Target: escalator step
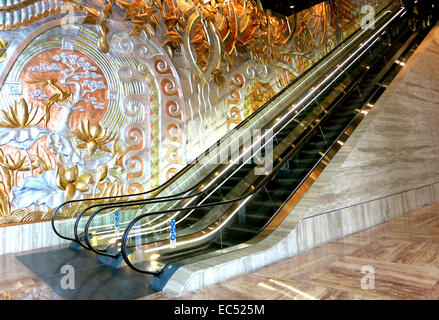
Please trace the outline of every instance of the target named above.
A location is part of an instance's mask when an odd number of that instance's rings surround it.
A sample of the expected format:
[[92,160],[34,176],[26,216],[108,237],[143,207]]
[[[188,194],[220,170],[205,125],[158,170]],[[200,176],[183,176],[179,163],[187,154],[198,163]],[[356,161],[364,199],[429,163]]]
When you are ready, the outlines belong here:
[[235,186],[243,180],[244,180],[246,176],[237,176],[235,175],[233,176],[229,178],[228,177],[229,183],[228,185],[235,187]]
[[267,220],[270,218],[266,216],[268,215],[257,214],[250,212],[245,212],[245,213],[240,220],[240,221],[236,223],[242,223],[241,220],[245,223],[255,223],[259,222],[263,220]]
[[[338,113],[337,111],[337,117],[352,116],[356,115],[356,112],[353,110],[349,110],[344,112]],[[355,105],[354,103],[350,103],[349,105]]]
[[271,208],[274,206],[278,207],[282,205],[283,203],[283,201],[275,200],[268,200],[266,201],[251,201],[249,207],[264,208]]
[[221,193],[223,197],[224,198],[230,194],[231,195],[232,195],[231,193],[233,189],[234,189],[236,185],[230,186],[224,186],[223,184],[219,190],[220,194]]
[[268,181],[267,188],[269,191],[272,190],[277,187],[284,188],[294,185],[296,185],[301,182],[302,179],[292,177],[288,179],[282,178],[276,179],[269,182]]
[[299,174],[301,174],[303,171],[303,167],[305,166],[300,166],[295,164],[291,164],[293,168],[287,169],[288,168],[283,169],[283,168],[278,170],[278,171],[272,180],[284,179],[288,180],[293,178]]
[[251,225],[253,224],[247,223],[249,224],[240,225],[234,224],[228,227],[228,232],[236,232],[246,234],[254,234],[258,232],[259,231],[259,227],[255,227]]
[[230,247],[247,241],[256,236],[257,232],[245,231],[245,229],[241,229],[243,230],[237,231],[227,232],[227,234],[223,236],[221,240],[219,240],[215,241],[217,245],[219,245],[223,247]]
[[335,117],[331,118],[326,121],[325,121],[324,125],[331,126],[335,124],[335,125],[345,123],[343,122],[349,121],[352,119],[354,114],[347,116],[341,116],[335,115]]
[[223,197],[219,195],[211,195],[208,199],[209,203],[214,203],[223,201],[224,197]]
[[311,158],[297,157],[293,159],[292,159],[290,163],[293,167],[307,168],[311,166],[316,162],[317,158],[318,157]]
[[328,145],[332,144],[332,141],[333,143],[335,139],[339,137],[341,133],[341,128],[340,130],[334,131],[324,131],[323,139],[328,143]]
[[201,218],[197,218],[191,215],[187,217],[186,217],[184,221],[191,224],[198,222],[200,219]]
[[292,159],[291,161],[295,160],[297,158],[302,159],[300,158],[307,159],[316,159],[316,155],[318,154],[319,150],[314,148],[310,148],[308,149],[304,148],[307,146],[303,146],[298,152],[297,156]]

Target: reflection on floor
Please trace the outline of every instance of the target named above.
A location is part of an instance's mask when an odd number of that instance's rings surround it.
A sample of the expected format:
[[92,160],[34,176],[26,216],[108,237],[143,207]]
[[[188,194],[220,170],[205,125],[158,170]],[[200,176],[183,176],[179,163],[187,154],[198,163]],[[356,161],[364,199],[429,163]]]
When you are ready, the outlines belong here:
[[149,287],[149,283],[153,275],[148,275],[137,272],[127,266],[118,268],[114,268],[100,264],[97,260],[96,254],[90,251],[82,249],[78,250],[73,250],[69,248],[58,249],[16,256],[17,258],[64,299],[85,300],[124,300],[135,299],[158,291]]
[[[363,231],[321,246],[280,262],[184,296],[180,299],[439,299],[439,202]],[[370,273],[360,273],[363,266],[372,266],[375,272],[374,289],[361,289],[362,278],[369,276],[362,283],[371,287]],[[157,293],[144,298],[147,299],[170,299],[162,293]]]
[[[305,252],[299,255],[185,296],[180,299],[439,299],[439,204],[438,202],[369,229]],[[15,255],[2,255],[0,259],[0,299],[62,299],[56,293],[18,260]],[[374,288],[362,289],[361,282],[365,275],[360,272],[364,266],[373,266],[375,273]],[[162,293],[155,293],[142,299],[171,299]],[[371,285],[370,277],[366,284]]]
[[[6,256],[3,262],[5,269],[1,268],[4,282],[16,272],[20,279],[0,285],[0,298],[5,299],[58,299],[62,298],[76,300],[127,300],[142,297],[157,291],[149,287],[149,282],[153,276],[137,272],[126,266],[116,269],[99,264],[94,253],[84,249],[74,250],[68,248],[53,248],[35,252],[11,256]],[[34,273],[30,274],[16,260],[21,262]],[[17,268],[12,270],[11,265]],[[10,272],[2,272],[6,270]]]

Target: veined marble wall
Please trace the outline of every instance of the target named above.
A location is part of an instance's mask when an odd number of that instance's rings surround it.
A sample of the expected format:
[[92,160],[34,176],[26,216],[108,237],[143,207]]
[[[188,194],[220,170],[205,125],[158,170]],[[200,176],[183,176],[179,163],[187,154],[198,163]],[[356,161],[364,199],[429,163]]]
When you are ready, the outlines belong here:
[[26,251],[50,247],[62,245],[68,245],[70,242],[59,237],[53,232],[50,221],[46,222],[38,222],[23,224],[7,226],[0,228],[0,255],[12,253],[18,253]]
[[178,296],[274,262],[327,242],[372,226],[439,200],[439,90],[439,65],[439,24],[431,32],[366,117],[291,213],[274,233],[259,243],[251,247],[180,268],[169,281],[164,291],[172,295]]

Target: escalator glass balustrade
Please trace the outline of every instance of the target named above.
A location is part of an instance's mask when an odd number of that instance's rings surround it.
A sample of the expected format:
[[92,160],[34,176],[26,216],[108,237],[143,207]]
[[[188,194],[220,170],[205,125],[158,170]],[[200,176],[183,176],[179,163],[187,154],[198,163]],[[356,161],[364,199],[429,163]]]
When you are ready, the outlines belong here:
[[170,262],[188,263],[248,246],[263,238],[280,223],[279,213],[300,189],[313,171],[323,162],[327,161],[328,153],[337,143],[342,144],[340,138],[346,134],[346,130],[379,90],[378,82],[389,68],[386,62],[413,33],[404,26],[404,9],[394,2],[376,16],[375,29],[359,30],[274,98],[256,113],[179,174],[169,183],[140,198],[104,203],[83,204],[81,208],[76,208],[75,217],[62,217],[62,212],[70,209],[71,204],[66,204],[54,214],[53,225],[59,235],[77,242],[100,255],[116,258],[122,256],[127,264],[140,272],[158,273]]

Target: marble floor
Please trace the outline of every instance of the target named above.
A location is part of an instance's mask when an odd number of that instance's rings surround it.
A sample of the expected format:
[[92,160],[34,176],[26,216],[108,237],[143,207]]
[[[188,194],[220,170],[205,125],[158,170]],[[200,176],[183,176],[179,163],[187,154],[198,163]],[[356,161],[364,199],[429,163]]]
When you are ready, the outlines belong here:
[[[179,299],[241,299],[245,300],[258,299],[305,299],[309,300],[320,299],[439,299],[439,203],[435,203],[376,226],[323,245],[272,265],[248,273],[184,296]],[[160,292],[142,299],[173,299]],[[373,280],[370,271],[375,271]]]
[[[293,257],[187,295],[179,299],[240,299],[244,300],[261,299],[439,299],[439,203],[435,203],[371,228],[323,245]],[[62,299],[57,294],[19,261],[14,254],[0,256],[0,299]],[[156,293],[140,299],[174,299],[162,293]],[[362,268],[368,268],[375,273],[361,273]]]

